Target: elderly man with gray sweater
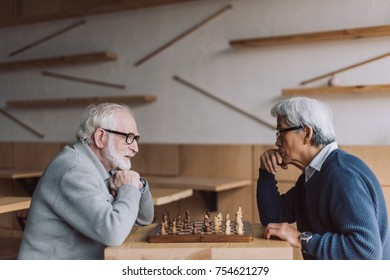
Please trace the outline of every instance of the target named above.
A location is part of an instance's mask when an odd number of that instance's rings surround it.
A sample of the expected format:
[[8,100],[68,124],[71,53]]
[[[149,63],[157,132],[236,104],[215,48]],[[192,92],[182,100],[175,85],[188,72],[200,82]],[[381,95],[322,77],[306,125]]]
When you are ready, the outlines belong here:
[[77,134],[78,141],[71,147],[65,147],[46,169],[38,184],[33,196],[30,210],[18,257],[20,259],[103,259],[105,246],[116,246],[122,244],[134,225],[146,225],[152,222],[154,215],[154,209],[151,195],[147,181],[141,178],[139,174],[131,169],[131,159],[138,151],[138,144],[139,136],[135,120],[129,108],[123,105],[109,103],[93,104],[87,107]]

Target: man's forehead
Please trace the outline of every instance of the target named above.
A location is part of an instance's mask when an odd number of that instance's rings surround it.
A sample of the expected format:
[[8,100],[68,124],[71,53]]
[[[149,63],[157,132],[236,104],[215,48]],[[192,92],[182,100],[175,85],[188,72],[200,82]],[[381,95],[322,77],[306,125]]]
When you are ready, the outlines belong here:
[[[122,112],[117,112],[115,115],[115,126],[117,126],[117,128],[120,128],[128,130],[132,130],[136,131],[137,129],[136,121],[135,120],[131,114],[125,111],[120,111]],[[134,131],[130,131],[128,132],[132,132]]]

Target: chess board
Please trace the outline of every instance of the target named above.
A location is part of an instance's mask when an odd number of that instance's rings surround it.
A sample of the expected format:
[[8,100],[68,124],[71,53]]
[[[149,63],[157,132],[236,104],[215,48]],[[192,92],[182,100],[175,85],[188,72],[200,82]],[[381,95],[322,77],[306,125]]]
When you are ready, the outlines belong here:
[[203,222],[194,222],[198,230],[196,234],[192,233],[193,229],[192,223],[188,228],[184,230],[183,226],[179,226],[176,233],[174,233],[170,230],[167,230],[165,235],[160,234],[160,225],[158,224],[149,232],[148,237],[148,242],[153,243],[177,243],[200,242],[251,242],[253,239],[253,235],[251,225],[248,221],[243,221],[243,227],[244,233],[241,235],[237,235],[235,228],[235,224],[233,221],[230,225],[231,231],[230,235],[225,234],[225,229],[224,222],[221,229],[217,232],[212,229],[211,233],[202,231]]

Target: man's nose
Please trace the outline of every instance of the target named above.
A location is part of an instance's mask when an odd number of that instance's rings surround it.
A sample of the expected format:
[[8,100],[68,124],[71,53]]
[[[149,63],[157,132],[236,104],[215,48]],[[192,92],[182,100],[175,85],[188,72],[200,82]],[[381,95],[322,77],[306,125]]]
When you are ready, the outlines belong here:
[[129,149],[133,150],[136,154],[139,150],[138,143],[137,141],[133,141],[129,146]]

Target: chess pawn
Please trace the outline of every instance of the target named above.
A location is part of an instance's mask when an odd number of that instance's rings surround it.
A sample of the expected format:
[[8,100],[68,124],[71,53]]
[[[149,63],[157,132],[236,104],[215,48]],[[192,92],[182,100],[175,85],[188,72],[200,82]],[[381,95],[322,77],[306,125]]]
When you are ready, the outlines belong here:
[[197,234],[198,232],[197,227],[195,223],[193,223],[192,235],[193,234]]
[[177,220],[175,217],[172,222],[172,233],[177,233]]
[[231,231],[230,226],[230,220],[226,220],[225,225],[226,225],[225,229],[225,233],[226,235],[230,235]]
[[219,219],[218,216],[215,216],[214,219],[214,229],[215,231],[219,231],[220,229]]
[[160,224],[160,234],[162,235],[166,235],[169,233],[167,233],[165,228],[165,224],[166,223],[162,222]]
[[169,228],[169,214],[166,209],[165,209],[163,213],[162,214],[162,221],[164,224],[165,230],[168,230]]

